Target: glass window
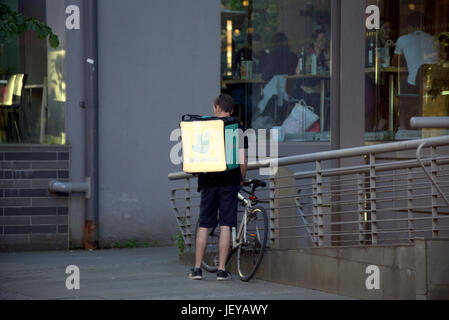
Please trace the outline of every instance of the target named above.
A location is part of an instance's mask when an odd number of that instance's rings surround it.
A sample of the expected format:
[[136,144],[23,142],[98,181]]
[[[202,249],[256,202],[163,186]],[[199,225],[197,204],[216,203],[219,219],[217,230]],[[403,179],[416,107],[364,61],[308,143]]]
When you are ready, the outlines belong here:
[[446,134],[447,130],[433,129],[413,130],[410,126],[410,119],[415,116],[449,116],[449,2],[444,0],[369,0],[366,5],[376,4],[380,9],[381,17],[380,29],[373,32],[367,32],[366,43],[366,102],[365,106],[366,116],[366,140],[401,140],[431,137]]
[[[10,41],[0,40],[0,143],[65,144],[65,81],[64,77],[65,51],[60,48],[55,49],[51,48],[46,39],[40,39],[34,31],[28,31]],[[56,15],[46,5],[46,1],[26,0],[5,0],[1,3],[6,5],[12,10],[25,16],[32,17],[45,24],[51,25],[50,21]],[[63,35],[57,34],[62,44]]]
[[242,1],[222,0],[221,23],[222,54],[221,63],[222,91],[231,95],[235,104],[235,114],[246,128],[261,129],[279,128],[282,141],[328,141],[330,137],[330,69],[331,62],[330,49],[330,0],[246,0]]

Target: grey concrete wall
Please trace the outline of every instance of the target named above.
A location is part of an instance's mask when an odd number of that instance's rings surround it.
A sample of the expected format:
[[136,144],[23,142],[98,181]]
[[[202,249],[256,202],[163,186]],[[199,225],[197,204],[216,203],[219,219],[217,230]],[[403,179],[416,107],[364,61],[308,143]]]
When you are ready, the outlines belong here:
[[[261,265],[255,277],[259,279],[332,293],[360,299],[415,299],[415,279],[414,246],[390,246],[388,247],[318,248],[290,250],[268,250],[265,254]],[[367,277],[366,268],[371,265],[379,266],[380,273],[380,290],[368,290],[365,284]],[[180,263],[191,264],[194,258],[193,254],[185,254],[180,256]],[[230,272],[236,274],[235,254],[227,266]]]
[[100,157],[100,245],[107,246],[114,242],[133,239],[173,244],[172,237],[177,233],[176,222],[169,206],[169,188],[174,185],[167,180],[167,173],[181,170],[180,166],[172,165],[169,158],[170,149],[174,144],[169,141],[171,130],[178,128],[182,113],[212,113],[212,99],[219,94],[220,50],[220,2],[207,0],[186,1],[182,0],[129,0],[99,0],[99,18],[98,23],[99,43]]
[[[415,245],[330,248],[312,248],[292,250],[267,250],[255,278],[291,285],[318,290],[361,299],[407,300],[424,299],[449,299],[449,261],[447,254],[449,247],[449,239],[434,240],[417,239]],[[375,264],[379,269],[379,289],[367,289],[366,280],[371,275],[367,273],[367,267]],[[194,254],[182,254],[179,262],[191,265],[194,260]],[[230,272],[236,274],[236,263],[234,254],[227,267]]]
[[427,261],[427,265],[428,299],[442,299],[449,300],[449,241],[447,240],[431,240],[427,241],[426,255]]
[[[85,156],[84,145],[84,111],[79,105],[84,98],[83,77],[84,56],[83,51],[82,24],[83,18],[81,15],[81,30],[66,30],[66,82],[67,90],[66,113],[65,117],[67,130],[66,135],[67,144],[71,146],[71,152],[70,174],[73,182],[83,182],[85,178],[84,169],[84,160]],[[85,201],[83,195],[73,195],[69,197],[69,214],[70,242],[72,247],[82,247],[83,245],[85,206]],[[83,12],[82,0],[65,0],[65,6],[73,4],[79,7],[81,12]]]

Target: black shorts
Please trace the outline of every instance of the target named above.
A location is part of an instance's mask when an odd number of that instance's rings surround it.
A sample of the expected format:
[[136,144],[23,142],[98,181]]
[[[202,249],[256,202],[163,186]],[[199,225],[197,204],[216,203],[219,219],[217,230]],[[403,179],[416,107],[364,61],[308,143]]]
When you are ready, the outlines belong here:
[[199,219],[201,228],[211,228],[217,226],[217,210],[219,214],[219,222],[220,226],[237,227],[237,221],[238,193],[240,189],[239,185],[235,186],[205,187],[201,189],[201,198],[200,215]]

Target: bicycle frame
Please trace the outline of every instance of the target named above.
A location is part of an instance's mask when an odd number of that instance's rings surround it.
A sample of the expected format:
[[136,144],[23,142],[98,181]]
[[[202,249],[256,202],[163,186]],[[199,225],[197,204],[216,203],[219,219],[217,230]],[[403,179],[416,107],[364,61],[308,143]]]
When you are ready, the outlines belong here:
[[247,217],[247,213],[252,207],[251,201],[247,200],[239,191],[238,196],[238,198],[242,203],[245,208],[241,223],[237,235],[233,227],[232,236],[232,250],[236,249],[244,243],[246,242],[246,231]]

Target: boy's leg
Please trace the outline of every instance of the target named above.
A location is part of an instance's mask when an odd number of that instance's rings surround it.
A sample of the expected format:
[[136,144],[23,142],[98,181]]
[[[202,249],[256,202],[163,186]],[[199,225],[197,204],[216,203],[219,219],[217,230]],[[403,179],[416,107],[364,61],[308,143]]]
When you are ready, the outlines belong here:
[[196,244],[196,253],[195,268],[201,268],[201,264],[203,260],[204,255],[207,244],[208,235],[209,229],[200,227],[197,233]]
[[222,226],[220,227],[219,248],[219,269],[221,270],[225,270],[226,261],[228,257],[231,240],[231,227],[227,226]]
[[229,251],[231,244],[231,228],[237,226],[237,215],[238,199],[237,197],[239,189],[239,186],[228,186],[224,187],[220,187],[219,194],[220,227],[219,252],[219,270],[225,270],[226,261],[228,257]]
[[201,192],[201,196],[200,213],[199,222],[200,222],[196,240],[195,264],[195,268],[200,268],[204,257],[205,251],[207,244],[209,228],[214,227],[217,223],[217,219],[218,203],[217,194],[218,188],[203,188]]

